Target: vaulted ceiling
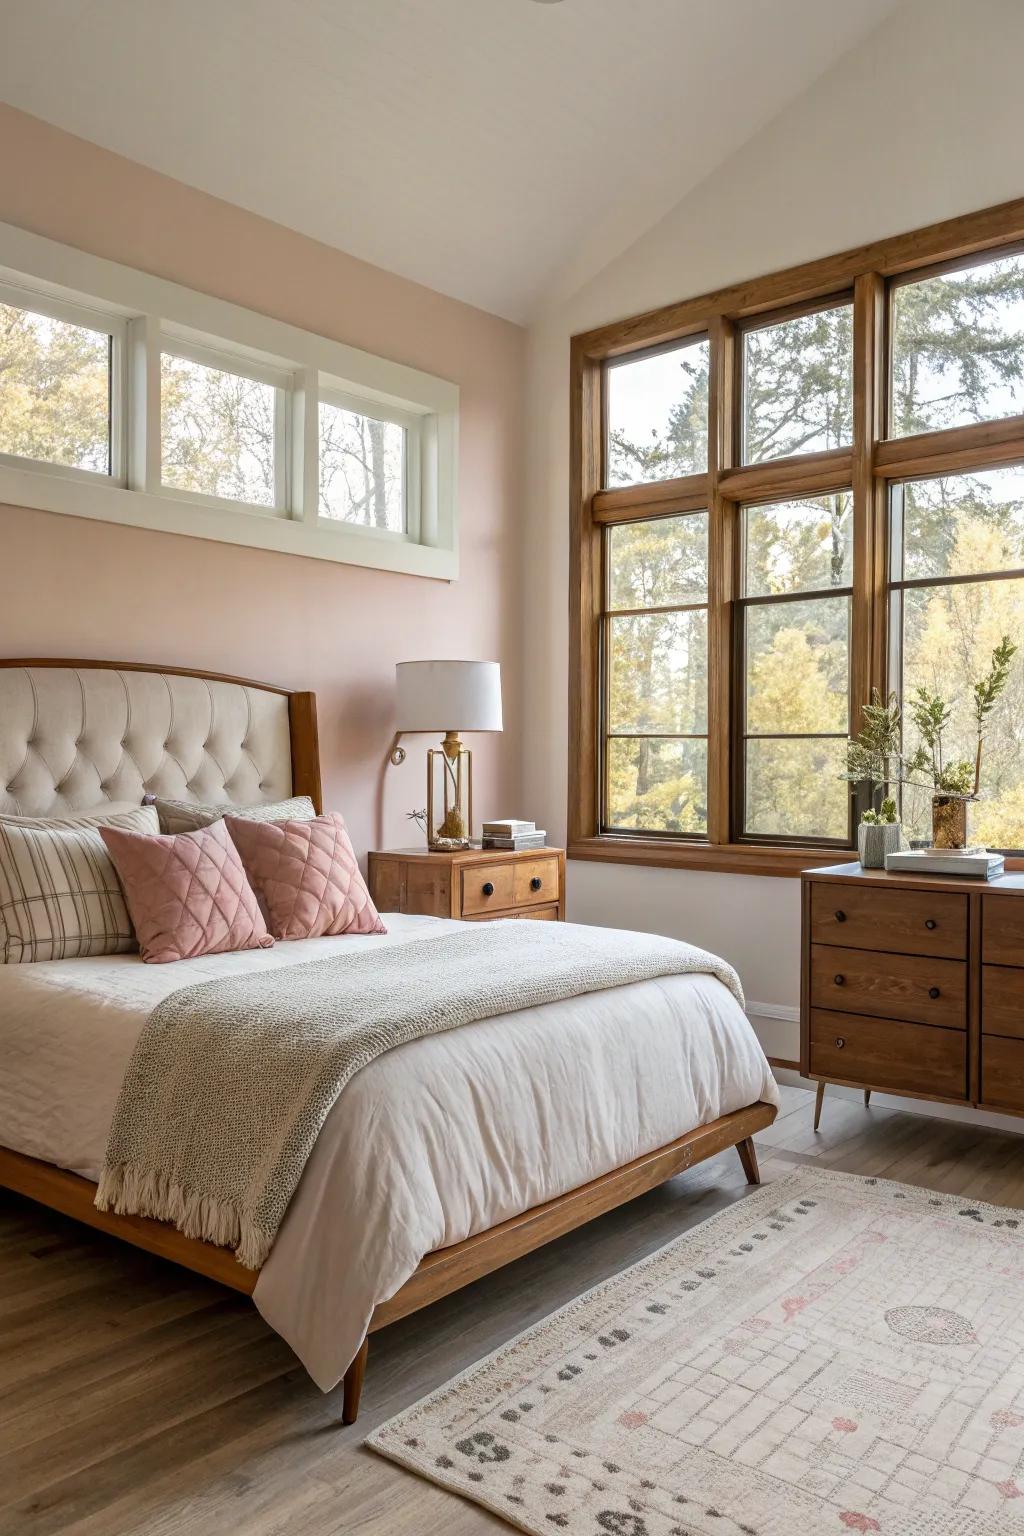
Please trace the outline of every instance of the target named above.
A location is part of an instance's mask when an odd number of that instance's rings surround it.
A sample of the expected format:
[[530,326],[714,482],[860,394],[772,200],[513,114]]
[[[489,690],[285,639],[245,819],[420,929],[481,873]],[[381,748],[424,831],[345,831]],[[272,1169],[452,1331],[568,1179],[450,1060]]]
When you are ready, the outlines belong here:
[[895,8],[893,0],[359,0],[4,0],[0,13],[0,98],[89,140],[414,280],[517,321],[529,321],[547,296],[582,282],[615,256]]

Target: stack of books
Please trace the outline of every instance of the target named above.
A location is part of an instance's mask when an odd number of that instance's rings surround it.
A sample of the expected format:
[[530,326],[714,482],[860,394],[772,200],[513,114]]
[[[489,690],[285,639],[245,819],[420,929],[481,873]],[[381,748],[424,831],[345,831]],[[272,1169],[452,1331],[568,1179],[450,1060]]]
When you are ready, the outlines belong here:
[[886,854],[885,867],[887,871],[992,879],[1004,873],[1004,857],[979,846],[957,850],[926,848]]
[[510,851],[518,851],[545,847],[546,843],[546,830],[537,829],[534,822],[516,819],[500,819],[484,822],[482,828],[482,847]]

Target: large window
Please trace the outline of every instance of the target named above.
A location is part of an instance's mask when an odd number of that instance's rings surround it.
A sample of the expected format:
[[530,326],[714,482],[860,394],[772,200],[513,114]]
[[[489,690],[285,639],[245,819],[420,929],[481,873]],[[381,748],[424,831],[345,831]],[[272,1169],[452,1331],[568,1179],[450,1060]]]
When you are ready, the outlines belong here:
[[[1013,467],[895,484],[891,491],[891,559],[893,679],[908,699],[921,686],[951,702],[953,715],[944,740],[951,759],[974,759],[975,731],[968,680],[984,675],[993,649],[1003,635],[1024,638],[1024,464]],[[1024,847],[1024,676],[1020,667],[1012,671],[1007,695],[993,716],[984,747],[984,796],[971,808],[972,837],[999,849]],[[919,792],[904,795],[904,816],[910,836],[926,843],[930,831],[928,801]],[[908,727],[908,747],[918,744]]]
[[0,223],[0,502],[445,580],[458,577],[457,475],[459,394],[458,385]]
[[606,719],[605,818],[608,828],[659,833],[707,835],[707,513],[635,522],[608,530],[608,588],[604,643],[606,663]]
[[742,824],[745,834],[770,839],[848,839],[848,789],[840,780],[850,715],[850,608],[852,589],[852,535],[851,496],[845,491],[822,497],[743,507],[741,515],[742,595],[738,602],[743,690],[742,774]]
[[[971,684],[1004,634],[1024,646],[1024,204],[1005,210],[1005,249],[992,248],[992,215],[967,218],[574,337],[572,655],[575,689],[570,728],[570,848],[576,855],[777,873],[839,858],[851,847],[860,805],[842,776],[846,742],[873,690],[910,697],[920,685],[940,692],[952,707],[948,747],[965,758],[974,751]],[[982,799],[972,808],[972,832],[994,848],[1024,850],[1024,666],[1018,666],[988,725]],[[912,837],[928,837],[928,803],[908,792],[902,812]]]

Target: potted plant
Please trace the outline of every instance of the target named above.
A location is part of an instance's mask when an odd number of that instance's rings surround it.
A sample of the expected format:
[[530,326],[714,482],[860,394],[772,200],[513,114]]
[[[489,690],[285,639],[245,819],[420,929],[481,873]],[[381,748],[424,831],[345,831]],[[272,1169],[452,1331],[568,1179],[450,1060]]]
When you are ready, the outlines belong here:
[[[848,742],[846,781],[866,785],[870,801],[878,794],[883,797],[877,812],[873,806],[863,813],[857,842],[864,867],[884,867],[885,854],[904,846],[892,790],[906,786],[926,788],[932,796],[932,847],[948,850],[967,847],[967,805],[980,794],[983,747],[989,716],[1009,681],[1010,667],[1018,648],[1006,635],[993,650],[989,671],[972,686],[976,738],[974,760],[947,758],[943,737],[952,715],[952,705],[920,685],[914,692],[908,712],[920,742],[908,757],[902,750],[903,720],[897,695],[892,694],[883,702],[876,689],[864,709],[861,733]],[[870,829],[887,828],[885,837]]]

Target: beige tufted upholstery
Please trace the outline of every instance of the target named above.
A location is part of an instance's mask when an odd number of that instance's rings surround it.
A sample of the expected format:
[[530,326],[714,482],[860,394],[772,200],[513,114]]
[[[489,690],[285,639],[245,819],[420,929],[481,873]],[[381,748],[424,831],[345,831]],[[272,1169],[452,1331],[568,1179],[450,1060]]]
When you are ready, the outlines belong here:
[[292,794],[288,696],[241,685],[170,674],[94,668],[0,666],[0,811],[33,816],[62,815],[99,806],[109,801],[140,803],[146,792],[207,802],[230,801],[242,805],[284,799]]

